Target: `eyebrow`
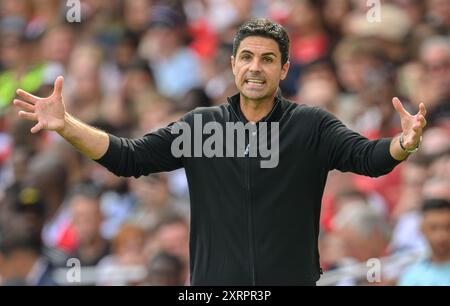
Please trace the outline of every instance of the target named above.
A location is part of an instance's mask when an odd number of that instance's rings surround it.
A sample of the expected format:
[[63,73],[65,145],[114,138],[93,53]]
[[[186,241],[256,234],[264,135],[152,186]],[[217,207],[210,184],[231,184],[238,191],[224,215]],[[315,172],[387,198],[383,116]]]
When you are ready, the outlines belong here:
[[[272,56],[277,57],[277,55],[275,53],[271,52],[268,52],[264,53],[260,56]],[[249,53],[253,55],[255,54],[249,50],[245,50],[245,49],[241,51],[240,54],[245,53]]]

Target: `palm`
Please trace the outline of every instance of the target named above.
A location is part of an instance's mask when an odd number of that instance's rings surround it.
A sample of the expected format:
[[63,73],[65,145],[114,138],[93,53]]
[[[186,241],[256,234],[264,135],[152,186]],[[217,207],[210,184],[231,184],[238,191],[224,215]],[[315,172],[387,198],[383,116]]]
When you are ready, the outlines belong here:
[[64,125],[64,115],[65,111],[64,106],[62,101],[62,97],[55,97],[51,96],[43,99],[35,104],[35,112],[37,116],[39,122],[45,123],[45,128],[51,130],[56,130]]
[[54,90],[51,96],[44,98],[40,98],[32,95],[22,90],[17,91],[18,96],[23,99],[15,99],[14,104],[23,110],[19,111],[19,116],[32,121],[37,121],[37,124],[30,130],[33,134],[43,129],[56,131],[61,130],[64,126],[65,107],[63,101],[61,93],[63,81],[63,77],[58,77],[55,82]]
[[402,131],[404,131],[404,135],[405,137],[409,135],[407,134],[410,134],[413,126],[413,122],[410,117],[406,118],[402,118],[401,116],[401,123]]
[[426,125],[426,118],[425,120],[426,110],[424,105],[422,102],[419,106],[419,111],[416,115],[412,115],[407,111],[404,108],[402,104],[398,98],[394,98],[393,101],[394,108],[396,109],[400,116],[401,120],[401,124],[404,137],[404,143],[405,147],[410,148],[415,147],[419,142],[423,132],[423,129]]

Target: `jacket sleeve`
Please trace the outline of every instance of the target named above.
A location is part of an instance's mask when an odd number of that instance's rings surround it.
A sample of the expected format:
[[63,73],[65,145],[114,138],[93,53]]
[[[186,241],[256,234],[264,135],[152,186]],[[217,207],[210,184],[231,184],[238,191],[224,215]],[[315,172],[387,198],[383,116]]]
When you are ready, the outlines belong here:
[[130,176],[138,177],[143,175],[147,175],[151,173],[170,171],[183,167],[183,162],[182,157],[174,157],[171,151],[172,140],[178,135],[170,133],[174,123],[166,127],[145,135],[141,138],[135,139],[122,138],[109,134],[109,146],[106,152],[97,162],[118,176],[132,177]]
[[383,138],[371,141],[356,132],[349,129],[339,120],[331,114],[318,108],[319,120],[320,146],[322,153],[328,162],[329,170],[337,169],[343,172],[351,172],[372,177],[377,177],[391,172],[400,162],[394,159],[390,153],[390,145],[392,138]]

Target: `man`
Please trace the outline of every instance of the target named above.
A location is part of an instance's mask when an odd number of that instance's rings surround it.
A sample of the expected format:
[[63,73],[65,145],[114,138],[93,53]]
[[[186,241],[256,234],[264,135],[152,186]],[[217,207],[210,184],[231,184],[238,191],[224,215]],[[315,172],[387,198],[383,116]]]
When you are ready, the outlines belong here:
[[450,202],[444,199],[430,199],[426,200],[422,208],[422,222],[421,229],[429,244],[431,253],[429,257],[416,263],[406,270],[399,280],[399,285],[412,285],[410,286],[425,285],[432,286],[441,285],[450,286]]
[[43,253],[41,241],[39,235],[28,235],[12,234],[0,242],[0,285],[5,286],[17,286],[21,285],[40,286],[46,286],[57,285],[52,276],[53,268],[45,254]]
[[69,205],[72,217],[72,224],[78,246],[70,256],[79,259],[82,266],[95,266],[106,256],[110,254],[110,247],[109,242],[102,237],[100,229],[103,218],[100,205],[100,192],[94,188],[82,184],[74,188],[68,200]]
[[[66,113],[61,93],[63,78],[56,78],[54,94],[42,100],[19,89],[18,94],[23,100],[15,100],[14,104],[24,109],[18,113],[22,118],[37,121],[31,132],[35,133],[42,129],[55,130],[87,156],[103,165],[118,175],[137,176],[185,167],[191,198],[190,267],[192,285],[314,285],[321,273],[317,244],[321,199],[328,171],[335,169],[373,176],[386,174],[418,147],[425,123],[425,106],[421,103],[419,114],[412,116],[404,109],[398,99],[393,99],[394,107],[400,113],[403,131],[402,137],[371,141],[348,129],[337,119],[323,110],[289,102],[277,94],[279,82],[286,77],[289,67],[289,37],[282,27],[266,19],[254,19],[244,24],[236,33],[231,64],[239,94],[228,99],[228,103],[214,107],[197,109],[185,115],[179,122],[135,140],[120,138],[88,126]],[[231,142],[215,141],[215,149],[225,149],[227,156],[204,154],[196,157],[175,154],[171,144],[180,141],[175,132],[186,126],[194,128],[194,133],[183,137],[194,142],[195,152],[206,135],[197,136],[199,121],[202,127],[219,128],[246,123],[249,129]],[[270,123],[271,144],[273,164],[263,164],[267,156],[261,147],[254,147],[255,139]],[[183,150],[191,151],[190,143],[183,143]]]
[[18,184],[15,184],[8,188],[5,193],[4,198],[0,198],[0,242],[0,285],[56,285],[52,278],[52,272],[57,259],[54,255],[58,255],[49,249],[43,247],[40,235],[41,233],[44,220],[45,208],[45,202],[41,194],[37,189],[29,187],[25,188]]

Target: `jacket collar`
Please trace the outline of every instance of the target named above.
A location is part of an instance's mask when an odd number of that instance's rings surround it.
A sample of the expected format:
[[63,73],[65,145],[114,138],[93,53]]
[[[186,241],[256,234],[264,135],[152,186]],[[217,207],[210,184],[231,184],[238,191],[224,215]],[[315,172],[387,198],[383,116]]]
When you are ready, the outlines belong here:
[[[280,90],[278,90],[273,107],[271,111],[268,115],[261,119],[259,122],[278,122],[281,118],[283,114],[284,110],[283,101],[284,100],[281,95]],[[247,123],[248,121],[243,114],[240,107],[240,93],[239,93],[227,98],[227,100],[233,110],[237,120],[242,122]]]

